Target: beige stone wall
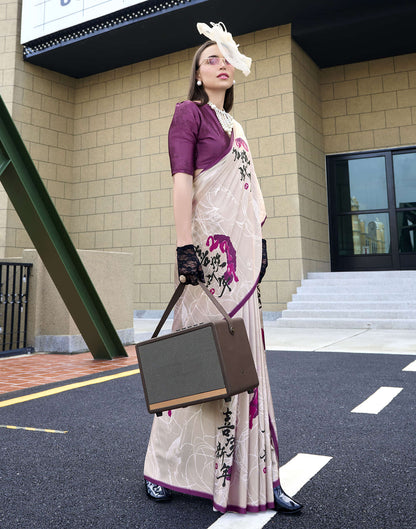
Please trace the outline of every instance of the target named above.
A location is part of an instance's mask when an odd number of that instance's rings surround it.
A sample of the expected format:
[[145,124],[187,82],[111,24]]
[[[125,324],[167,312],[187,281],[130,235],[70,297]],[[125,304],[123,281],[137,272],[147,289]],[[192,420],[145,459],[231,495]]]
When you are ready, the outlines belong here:
[[[86,348],[85,343],[81,338],[79,331],[63,302],[36,250],[25,250],[21,260],[26,263],[33,263],[30,281],[30,292],[28,308],[28,344],[35,346],[37,351],[61,352],[78,352]],[[133,319],[132,290],[132,255],[124,253],[87,251],[80,250],[80,257],[109,316],[123,343],[130,343],[134,342]]]
[[[42,352],[78,352],[86,350],[86,345],[39,256],[38,252],[32,248],[22,251],[22,257],[14,258],[14,262],[32,263],[29,281],[29,295],[27,309],[27,344]],[[131,254],[111,252],[79,251],[80,257],[109,316],[123,343],[134,343],[132,291],[133,273],[132,258]]]
[[15,73],[16,51],[16,39],[18,19],[18,4],[13,0],[0,0],[0,84],[2,97],[6,104],[11,108],[13,97]]
[[[23,63],[18,38],[19,14],[15,1],[0,0],[0,27],[4,29],[0,42],[0,89],[45,183],[77,247],[81,249],[128,252],[134,255],[133,309],[161,309],[172,293],[175,245],[171,191],[172,184],[167,147],[167,132],[176,102],[186,99],[189,71],[194,48],[78,80]],[[247,78],[237,73],[236,96],[233,114],[245,129],[253,154],[268,213],[264,234],[268,241],[269,267],[262,289],[264,308],[272,311],[283,310],[300,281],[310,271],[329,269],[328,229],[325,171],[325,154],[415,144],[416,137],[416,54],[320,70],[291,38],[289,24],[237,37],[243,52],[253,58],[252,74]],[[3,192],[0,196],[0,257],[18,255],[31,244]]]
[[174,234],[172,225],[171,180],[167,150],[167,132],[176,101],[186,98],[189,52],[185,51],[79,80],[75,93],[75,151],[74,156],[73,217],[72,236],[78,248],[124,251],[133,253],[135,266],[134,287],[134,309],[158,309],[171,294],[173,282]]
[[416,144],[416,53],[401,56],[393,57],[324,69],[321,73],[321,85],[323,128],[326,154],[397,147]]
[[[160,309],[166,303],[172,293],[175,247],[171,190],[172,183],[167,148],[167,132],[176,102],[186,99],[189,72],[194,48],[78,80],[35,67],[22,61],[20,48],[15,38],[13,94],[13,116],[44,181],[77,247],[81,249],[130,252],[134,257],[134,276],[133,297],[135,309]],[[263,235],[268,239],[269,269],[264,281],[263,300],[265,310],[282,310],[302,277],[325,261],[325,242],[321,233],[315,235],[312,230],[322,225],[322,160],[318,159],[321,152],[317,69],[304,53],[292,43],[290,26],[282,26],[237,37],[242,50],[254,59],[251,76],[237,75],[236,96],[233,114],[245,129],[255,160],[255,166],[265,198],[268,216]],[[23,248],[32,246],[11,208],[6,214],[8,239],[4,245],[7,255],[20,255]]]
[[294,41],[292,47],[293,77],[294,89],[295,147],[297,158],[297,196],[299,203],[299,215],[292,219],[292,231],[290,235],[291,241],[297,236],[298,244],[297,253],[298,259],[292,261],[290,270],[292,282],[283,301],[288,302],[295,289],[295,284],[307,276],[310,271],[329,271],[329,247],[327,201],[324,143],[322,128],[319,73],[319,68]]
[[[18,23],[18,4],[12,0],[0,0],[0,93],[10,112],[12,113],[15,78],[17,29]],[[0,257],[4,257],[7,255],[8,233],[9,216],[12,212],[7,195],[1,185],[0,188]]]
[[252,73],[246,78],[237,78],[236,91],[237,98],[233,113],[236,119],[243,125],[253,154],[256,171],[263,192],[268,217],[263,229],[264,236],[267,240],[269,261],[269,267],[262,284],[262,299],[265,310],[273,311],[282,310],[300,279],[296,265],[301,256],[300,243],[300,233],[296,233],[296,226],[299,225],[298,171],[294,109],[294,96],[292,44],[290,24],[257,32],[237,38],[245,53],[253,59]]
[[[175,246],[171,190],[172,185],[167,148],[167,133],[176,102],[186,98],[191,60],[195,50],[191,49],[79,80],[75,88],[73,217],[71,233],[77,247],[88,249],[107,249],[131,252],[135,258],[134,309],[159,309],[166,303],[172,292]],[[264,233],[269,243],[270,267],[263,290],[264,303],[267,310],[281,309],[297,273],[295,260],[300,258],[290,253],[289,215],[294,196],[287,196],[287,189],[297,190],[293,184],[297,168],[294,137],[290,25],[238,37],[243,51],[254,59],[253,71],[249,77],[237,76],[234,116],[245,128],[255,159],[256,170],[265,196],[268,215]],[[280,294],[278,284],[289,284]],[[289,270],[292,262],[292,276]]]
[[[74,95],[75,80],[70,78],[24,62],[22,58],[22,48],[19,43],[20,27],[20,4],[15,1],[0,0],[0,47],[0,93],[6,104],[40,174],[66,226],[70,230],[71,206]],[[0,256],[5,257],[20,256],[23,249],[33,247],[3,189],[0,190]]]

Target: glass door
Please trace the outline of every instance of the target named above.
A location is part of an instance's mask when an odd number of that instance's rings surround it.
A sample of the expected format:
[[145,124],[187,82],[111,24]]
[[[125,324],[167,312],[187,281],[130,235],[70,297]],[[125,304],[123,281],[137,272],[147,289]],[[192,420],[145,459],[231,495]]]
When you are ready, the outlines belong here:
[[400,268],[414,268],[414,264],[416,248],[416,152],[401,152],[392,154],[394,179],[394,189],[395,191],[398,245]]
[[382,152],[333,156],[327,158],[331,259],[332,271],[348,270],[408,269],[416,268],[416,151],[383,151]]

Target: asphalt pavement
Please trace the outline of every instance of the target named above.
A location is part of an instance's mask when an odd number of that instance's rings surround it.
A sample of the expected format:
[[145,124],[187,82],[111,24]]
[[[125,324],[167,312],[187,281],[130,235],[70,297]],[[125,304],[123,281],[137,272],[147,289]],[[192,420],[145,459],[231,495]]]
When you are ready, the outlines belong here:
[[[169,504],[155,504],[146,498],[143,487],[142,467],[152,420],[146,409],[139,376],[133,366],[101,374],[0,395],[0,529],[82,529],[86,528],[123,529],[203,529],[211,527],[266,528],[349,529],[414,529],[416,525],[416,501],[415,371],[402,371],[415,360],[410,354],[342,353],[327,351],[274,350],[268,353],[269,371],[278,427],[281,466],[289,463],[299,454],[328,456],[328,463],[307,482],[295,496],[306,506],[300,516],[290,517],[277,514],[262,525],[254,515],[237,522],[220,516],[208,500],[177,494]],[[352,413],[353,409],[381,387],[402,388],[399,394],[377,414]],[[48,389],[56,390],[49,395],[18,402],[17,397],[33,396]],[[67,387],[73,383],[78,385],[110,376],[121,377],[81,387]],[[38,430],[11,429],[4,426],[30,427]]]

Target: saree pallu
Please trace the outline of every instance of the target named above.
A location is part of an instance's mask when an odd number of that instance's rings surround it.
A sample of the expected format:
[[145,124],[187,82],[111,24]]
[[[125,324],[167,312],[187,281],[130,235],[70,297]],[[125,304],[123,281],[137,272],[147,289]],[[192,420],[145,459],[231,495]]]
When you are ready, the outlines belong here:
[[[220,400],[170,411],[154,419],[144,467],[144,478],[173,490],[212,499],[214,508],[221,512],[255,512],[274,507],[273,489],[278,483],[278,449],[274,413],[266,362],[260,300],[257,286],[262,258],[261,228],[266,218],[264,204],[246,139],[239,124],[235,123],[229,151],[216,165],[200,173],[194,180],[193,217],[193,241],[203,267],[206,284],[231,316],[240,316],[244,320],[259,379],[259,385],[253,394],[243,393],[232,397],[230,402]],[[199,287],[188,286],[175,308],[173,330],[222,317]]]

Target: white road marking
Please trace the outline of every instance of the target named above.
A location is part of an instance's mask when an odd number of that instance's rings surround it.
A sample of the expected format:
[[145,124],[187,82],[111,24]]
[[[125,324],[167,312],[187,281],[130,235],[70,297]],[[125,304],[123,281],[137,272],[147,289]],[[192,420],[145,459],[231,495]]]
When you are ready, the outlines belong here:
[[[331,457],[300,453],[286,464],[280,468],[280,475],[283,489],[289,496],[293,496],[297,492],[316,474],[332,459]],[[263,512],[242,514],[234,513],[227,513],[223,515],[207,529],[260,529],[276,515],[276,511],[268,510]]]
[[283,489],[289,496],[293,496],[323,468],[333,457],[299,453],[285,465],[280,468],[280,476]]
[[404,371],[412,371],[416,372],[416,360],[415,360],[412,362],[407,366],[402,370]]
[[260,529],[270,521],[276,514],[276,512],[272,510],[262,511],[264,512],[241,514],[228,512],[224,514],[207,529]]
[[351,411],[353,413],[358,413],[377,414],[383,409],[401,392],[403,388],[393,387],[380,387],[376,392],[366,399],[366,400]]

